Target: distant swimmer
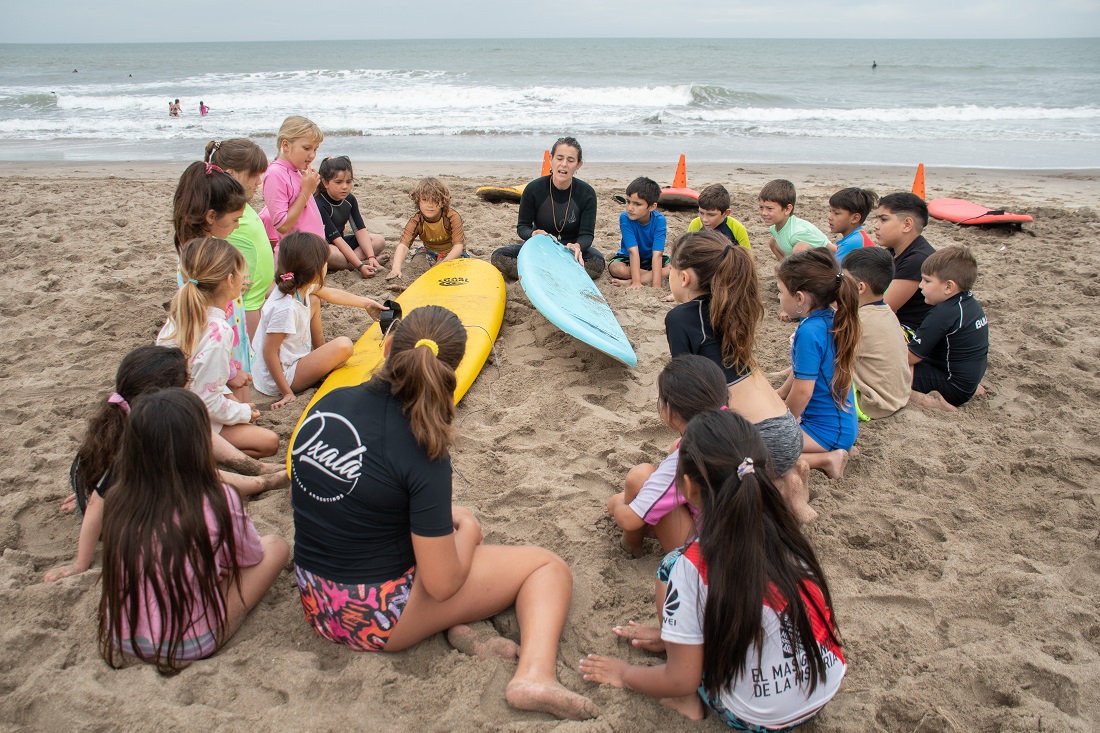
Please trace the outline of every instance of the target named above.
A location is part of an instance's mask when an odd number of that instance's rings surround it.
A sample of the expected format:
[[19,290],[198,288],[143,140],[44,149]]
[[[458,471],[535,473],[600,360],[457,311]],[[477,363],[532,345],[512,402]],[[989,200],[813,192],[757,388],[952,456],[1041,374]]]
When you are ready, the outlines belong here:
[[78,70],[74,68],[72,72],[73,73],[78,73]]
[[874,61],[873,59],[872,67],[871,67],[873,70],[877,68],[877,61]]
[[199,105],[200,116],[206,116],[209,111],[209,107],[205,105],[203,101],[200,100]]
[[169,113],[170,117],[179,117],[181,113],[180,101],[177,97],[174,102],[169,102]]

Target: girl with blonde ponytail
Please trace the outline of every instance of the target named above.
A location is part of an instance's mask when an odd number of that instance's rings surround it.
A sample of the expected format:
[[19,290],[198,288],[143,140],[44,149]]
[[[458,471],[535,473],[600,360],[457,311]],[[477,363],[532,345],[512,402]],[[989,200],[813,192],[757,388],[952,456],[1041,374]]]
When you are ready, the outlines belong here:
[[[579,720],[599,715],[593,702],[564,688],[556,679],[558,644],[571,599],[572,577],[569,568],[555,554],[538,547],[483,545],[480,523],[469,510],[452,505],[450,450],[453,440],[455,370],[465,354],[466,332],[455,314],[437,305],[414,309],[393,328],[385,343],[386,364],[367,384],[330,391],[307,412],[295,436],[290,462],[295,535],[295,572],[306,619],[319,636],[359,651],[401,651],[443,630],[451,644],[467,654],[499,656],[519,662],[504,697],[513,707]],[[514,607],[519,624],[521,644],[466,625]]]
[[232,357],[235,331],[227,321],[227,310],[231,302],[240,297],[246,278],[245,260],[238,250],[223,239],[205,237],[190,240],[183,245],[180,268],[184,283],[170,303],[168,320],[157,336],[156,345],[177,346],[188,357],[191,376],[190,387],[206,404],[214,431],[247,455],[258,458],[274,455],[278,449],[278,436],[272,431],[253,425],[259,414],[251,403],[242,403],[236,400],[230,388],[234,374],[247,374]]

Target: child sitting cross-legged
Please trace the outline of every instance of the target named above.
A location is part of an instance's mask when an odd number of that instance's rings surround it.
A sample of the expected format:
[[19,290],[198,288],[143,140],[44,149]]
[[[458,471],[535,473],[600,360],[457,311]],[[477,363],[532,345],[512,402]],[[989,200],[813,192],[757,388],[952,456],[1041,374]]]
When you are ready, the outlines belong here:
[[[913,366],[912,401],[917,404],[952,411],[975,395],[985,392],[980,385],[988,364],[989,337],[988,320],[983,309],[970,291],[977,277],[977,262],[968,248],[949,245],[925,259],[921,269],[921,289],[925,300],[932,308],[909,344],[909,361]],[[938,391],[940,398],[927,393]]]
[[896,316],[883,299],[883,294],[893,278],[893,258],[885,248],[872,246],[853,250],[844,258],[843,267],[856,281],[859,295],[859,315],[861,335],[853,367],[853,378],[856,389],[856,407],[861,420],[887,417],[903,407],[909,400],[911,373],[904,333]]

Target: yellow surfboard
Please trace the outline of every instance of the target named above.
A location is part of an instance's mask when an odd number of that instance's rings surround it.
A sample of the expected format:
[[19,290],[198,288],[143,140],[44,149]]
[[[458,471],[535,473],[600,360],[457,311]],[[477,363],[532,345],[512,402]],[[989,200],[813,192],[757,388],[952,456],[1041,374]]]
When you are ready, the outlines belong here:
[[[454,399],[457,404],[472,385],[489,355],[502,323],[506,299],[505,282],[500,272],[488,262],[471,258],[460,258],[436,265],[418,278],[396,299],[406,317],[416,308],[428,305],[438,305],[453,311],[467,329],[467,342],[465,354],[456,371],[457,382]],[[330,374],[307,405],[298,422],[288,448],[288,460],[299,427],[308,410],[323,396],[337,388],[358,385],[368,380],[384,361],[382,332],[379,323],[374,323],[355,344],[354,353],[347,363]]]
[[482,199],[492,203],[503,202],[519,203],[525,184],[515,187],[508,187],[486,186],[478,187],[474,192]]

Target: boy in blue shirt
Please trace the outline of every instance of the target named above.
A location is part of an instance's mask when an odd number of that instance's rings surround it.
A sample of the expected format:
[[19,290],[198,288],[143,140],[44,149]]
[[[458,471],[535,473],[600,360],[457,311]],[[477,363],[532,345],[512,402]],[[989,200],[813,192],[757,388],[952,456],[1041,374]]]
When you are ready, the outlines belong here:
[[877,206],[878,197],[873,191],[852,187],[843,189],[833,194],[829,200],[830,211],[828,217],[828,225],[832,233],[842,235],[836,243],[835,257],[841,265],[848,253],[863,247],[872,247],[876,244],[863,229],[871,210]]
[[620,251],[608,262],[608,271],[614,285],[627,285],[631,288],[639,288],[644,286],[642,271],[649,273],[647,279],[654,288],[661,288],[669,259],[664,253],[667,225],[664,215],[655,211],[661,190],[657,182],[645,177],[638,177],[630,183],[626,191],[626,210],[620,215],[620,228],[622,237]]
[[[913,366],[912,392],[910,401],[923,406],[953,411],[977,394],[985,393],[980,384],[988,366],[989,335],[988,320],[981,306],[970,291],[977,277],[977,263],[972,253],[964,246],[947,246],[929,256],[922,264],[920,288],[926,302],[932,307],[909,343],[909,363]],[[938,398],[928,393],[939,392]]]

